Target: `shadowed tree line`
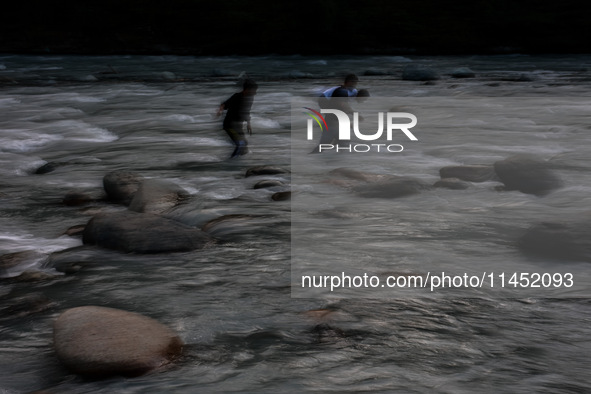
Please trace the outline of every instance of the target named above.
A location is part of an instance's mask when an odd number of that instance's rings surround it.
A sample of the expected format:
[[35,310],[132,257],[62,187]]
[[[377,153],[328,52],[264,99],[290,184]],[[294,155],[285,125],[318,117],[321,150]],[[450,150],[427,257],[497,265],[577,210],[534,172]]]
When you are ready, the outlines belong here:
[[437,54],[525,52],[534,53],[589,53],[590,29],[579,0],[502,1],[368,0],[363,2],[350,0],[290,1],[254,0],[250,1],[232,0],[219,1],[183,0],[156,1],[152,0],[91,0],[74,2],[70,0],[30,1],[12,2],[10,11],[5,9],[0,16],[0,51],[20,53],[64,53],[97,54],[133,53],[156,54],[168,53],[198,55],[318,54],[389,54],[404,53]]

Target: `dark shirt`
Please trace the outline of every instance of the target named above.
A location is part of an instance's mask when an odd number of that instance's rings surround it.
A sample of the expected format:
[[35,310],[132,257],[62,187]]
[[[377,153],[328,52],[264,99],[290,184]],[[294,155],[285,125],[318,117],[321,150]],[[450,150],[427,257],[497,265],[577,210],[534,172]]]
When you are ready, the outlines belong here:
[[338,109],[350,115],[354,114],[349,102],[349,90],[343,87],[338,87],[332,94],[331,98],[337,98],[336,102],[332,103],[332,107],[335,109]]
[[340,87],[333,92],[331,97],[346,98],[350,97],[349,95],[349,91],[346,88]]
[[[223,129],[231,128],[242,127],[242,122],[250,120],[250,112],[253,102],[253,96],[245,96],[241,91],[240,93],[236,93],[223,103],[224,107],[227,111],[223,124]],[[239,127],[236,123],[240,123]]]

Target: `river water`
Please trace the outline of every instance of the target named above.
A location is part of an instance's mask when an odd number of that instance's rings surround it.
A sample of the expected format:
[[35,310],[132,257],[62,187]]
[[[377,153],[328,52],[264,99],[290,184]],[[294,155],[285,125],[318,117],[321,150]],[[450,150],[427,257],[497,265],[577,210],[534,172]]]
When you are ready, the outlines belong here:
[[[590,205],[589,119],[590,56],[406,57],[150,57],[128,56],[91,57],[2,55],[0,61],[0,255],[24,251],[40,252],[25,265],[5,269],[0,287],[0,392],[13,393],[47,389],[51,392],[255,392],[366,391],[428,393],[575,393],[590,392],[591,311],[588,263],[525,258],[514,244],[521,232],[538,221],[581,217]],[[81,238],[63,235],[69,227],[85,224],[95,213],[126,209],[103,200],[102,177],[113,170],[131,170],[149,178],[172,180],[187,190],[192,197],[167,215],[184,223],[200,227],[209,220],[228,214],[247,214],[257,219],[217,235],[227,241],[213,248],[193,252],[146,255],[125,254],[82,245]],[[100,305],[137,312],[154,318],[176,330],[187,345],[184,359],[168,370],[136,378],[88,381],[69,373],[58,362],[52,348],[52,321],[65,309],[85,305]],[[405,151],[368,162],[344,160],[335,155],[301,155],[315,144],[291,138],[292,109],[324,87],[333,86],[345,72],[355,72],[373,96],[395,100],[387,105],[418,113],[417,144],[404,143]],[[568,289],[528,291],[481,289],[475,292],[447,291],[434,298],[425,292],[408,294],[300,293],[292,276],[291,255],[301,260],[330,229],[345,236],[333,270],[367,271],[381,275],[445,270],[459,272],[573,272],[578,286]],[[465,191],[439,189],[396,200],[343,198],[336,186],[322,183],[322,176],[339,167],[364,167],[374,173],[412,176],[428,183],[436,182],[441,166],[464,164],[490,164],[521,152],[555,163],[564,186],[544,197],[495,190],[498,182],[475,184]],[[259,88],[253,108],[251,153],[229,161],[232,146],[215,115],[218,104],[237,90],[237,81],[246,75],[258,80]],[[294,203],[295,223],[291,228],[291,202],[271,200],[272,193],[286,189],[252,189],[261,178],[291,182],[296,196],[309,195],[304,205]],[[442,76],[434,83],[401,80],[401,70],[410,63],[431,67]],[[269,164],[293,170],[291,175],[244,177],[247,168]],[[84,206],[65,206],[61,201],[69,191],[82,191],[97,198]],[[50,280],[20,282],[13,278],[26,269],[51,274]],[[357,214],[355,232],[337,218],[317,214],[336,211]],[[448,76],[456,67],[471,67],[477,77],[459,80]],[[46,163],[55,163],[55,170],[40,175],[34,172]],[[65,275],[55,269],[60,264],[76,266]],[[375,256],[358,246],[370,243],[378,249]],[[385,227],[375,226],[376,220],[390,228],[386,237],[377,236]],[[292,231],[297,237],[293,251],[290,242]]]

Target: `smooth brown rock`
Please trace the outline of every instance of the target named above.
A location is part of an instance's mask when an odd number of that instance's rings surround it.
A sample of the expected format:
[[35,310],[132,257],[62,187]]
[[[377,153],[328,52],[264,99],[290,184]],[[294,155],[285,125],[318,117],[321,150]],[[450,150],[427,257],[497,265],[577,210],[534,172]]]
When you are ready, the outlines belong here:
[[58,358],[67,368],[76,373],[96,377],[102,377],[114,375],[137,376],[150,372],[170,363],[182,353],[183,344],[180,338],[171,330],[154,319],[134,313],[117,309],[94,306],[84,306],[67,310],[58,317],[54,324],[54,346]]

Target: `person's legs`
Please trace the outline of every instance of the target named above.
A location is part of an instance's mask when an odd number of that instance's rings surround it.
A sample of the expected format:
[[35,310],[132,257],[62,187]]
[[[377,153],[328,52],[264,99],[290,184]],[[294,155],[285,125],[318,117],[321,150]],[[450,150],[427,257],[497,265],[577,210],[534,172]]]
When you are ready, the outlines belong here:
[[328,127],[322,131],[319,143],[310,153],[320,153],[320,144],[333,144],[334,140],[338,140],[338,121],[335,121],[332,116],[327,116],[326,120]]
[[231,128],[224,129],[230,137],[234,143],[236,147],[231,156],[232,158],[237,156],[246,154],[248,151],[247,145],[247,141],[244,132],[239,128],[235,126]]

